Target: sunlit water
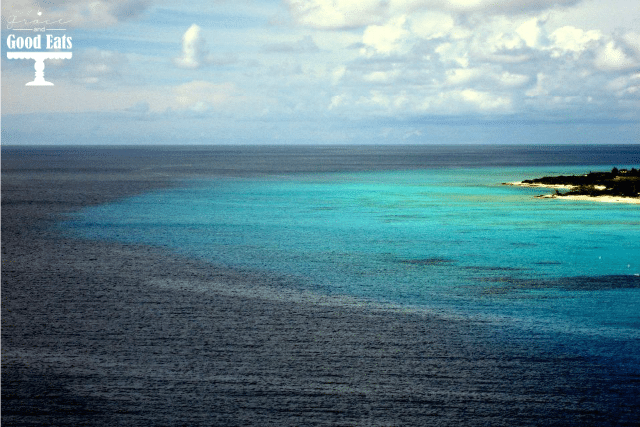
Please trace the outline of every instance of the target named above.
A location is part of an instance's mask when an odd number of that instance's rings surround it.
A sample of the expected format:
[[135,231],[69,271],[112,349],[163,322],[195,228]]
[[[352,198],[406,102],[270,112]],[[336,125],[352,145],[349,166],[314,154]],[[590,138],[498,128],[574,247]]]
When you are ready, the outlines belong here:
[[505,186],[500,183],[560,173],[585,173],[601,166],[558,167],[442,168],[402,171],[301,173],[255,178],[214,178],[189,181],[181,188],[141,195],[115,203],[83,209],[63,224],[81,237],[161,246],[224,266],[279,274],[290,279],[283,285],[329,295],[344,295],[416,309],[436,310],[441,313],[515,325],[520,328],[632,343],[631,350],[637,350],[640,333],[640,207],[636,205],[537,199],[532,196],[552,190]]

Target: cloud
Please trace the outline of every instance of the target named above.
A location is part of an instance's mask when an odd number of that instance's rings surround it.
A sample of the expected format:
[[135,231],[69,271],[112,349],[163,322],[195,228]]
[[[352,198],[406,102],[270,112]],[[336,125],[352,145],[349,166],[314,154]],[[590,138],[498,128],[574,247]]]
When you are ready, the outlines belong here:
[[596,67],[602,70],[609,71],[620,71],[632,69],[636,70],[640,70],[640,63],[639,59],[635,53],[622,44],[612,40],[599,50],[595,62]]
[[526,74],[519,74],[506,71],[500,66],[493,64],[484,64],[475,68],[458,68],[446,70],[445,75],[444,85],[448,87],[476,87],[485,90],[493,90],[514,89],[521,88],[531,81],[531,77]]
[[640,33],[629,32],[623,36],[623,39],[627,46],[634,51],[636,55],[640,55]]
[[329,106],[328,107],[329,110],[331,110],[338,107],[344,103],[345,101],[345,95],[336,95],[331,98],[331,102]]
[[210,65],[223,66],[233,64],[238,62],[238,57],[236,54],[228,53],[216,56],[210,53],[206,40],[202,34],[202,28],[196,24],[192,24],[185,32],[182,37],[182,49],[180,57],[174,58],[173,63],[180,68],[195,69]]
[[341,80],[344,76],[346,72],[346,67],[342,65],[332,70],[330,73],[331,80],[334,85],[340,82]]
[[267,44],[263,46],[263,49],[268,52],[285,53],[313,53],[321,51],[311,36],[307,35],[301,39],[295,42],[288,42]]
[[363,78],[365,81],[370,82],[383,83],[387,83],[393,80],[400,75],[400,70],[394,70],[392,71],[376,71],[366,74]]
[[227,83],[217,84],[206,81],[199,81],[195,80],[178,86],[172,89],[175,101],[173,107],[179,110],[188,110],[198,113],[203,113],[243,99],[237,92],[235,85],[231,83]]
[[583,52],[595,44],[603,38],[603,35],[600,31],[596,30],[585,31],[571,26],[565,26],[556,30],[550,35],[550,39],[552,42],[552,48],[556,50],[556,56],[561,52],[570,52],[577,54]]
[[466,67],[469,65],[469,49],[466,43],[457,43],[453,41],[445,42],[437,46],[433,51],[439,58],[442,63],[452,65]]
[[504,71],[497,77],[497,81],[505,87],[513,88],[517,88],[522,87],[528,83],[531,80],[529,76],[525,74],[514,74],[507,71]]
[[[303,120],[332,123],[348,116],[349,120],[380,118],[402,121],[416,116],[456,121],[456,117],[502,117],[508,115],[589,117],[595,115],[614,117],[640,117],[640,34],[619,29],[614,34],[569,18],[570,12],[561,8],[573,4],[574,0],[501,0],[285,0],[295,23],[304,28],[266,24],[280,4],[242,3],[242,17],[254,13],[252,32],[237,32],[225,24],[236,18],[217,3],[205,12],[183,4],[164,10],[154,8],[141,25],[126,25],[99,36],[102,49],[83,49],[80,33],[73,60],[56,67],[54,60],[46,63],[55,86],[50,91],[64,98],[46,105],[22,87],[34,73],[32,63],[3,60],[3,110],[12,111],[125,111],[128,116],[167,122],[225,116],[248,122],[248,118],[277,121]],[[122,22],[141,17],[149,7],[149,1],[68,0],[59,9],[47,8],[46,13],[82,12],[82,21],[73,24],[88,27]],[[202,67],[234,64],[238,66],[216,68],[215,78]],[[6,77],[19,76],[11,81],[5,98]],[[160,67],[168,58],[176,66]],[[164,38],[148,29],[162,29]],[[174,11],[190,12],[174,16]]]
[[498,94],[470,88],[448,90],[444,88],[437,90],[427,89],[411,92],[405,91],[398,92],[378,90],[371,90],[353,102],[353,97],[345,94],[333,98],[327,109],[343,112],[348,110],[353,117],[353,105],[357,106],[359,113],[364,116],[371,115],[379,115],[391,117],[407,117],[425,114],[442,116],[474,113],[479,114],[495,113],[502,114],[513,112],[513,98],[507,94]]
[[[7,24],[14,22],[20,23],[31,22],[35,20],[64,23],[65,28],[91,28],[112,26],[121,22],[138,18],[151,4],[151,0],[43,0],[39,1],[27,0],[4,0],[2,4],[2,17],[3,27]],[[18,28],[18,23],[13,28]]]
[[451,93],[450,96],[454,99],[461,100],[465,104],[471,106],[470,110],[489,111],[510,111],[511,103],[511,99],[507,96],[502,96],[486,92],[478,91],[474,89],[465,89],[460,91]]
[[350,0],[285,0],[294,19],[299,25],[322,29],[344,29],[378,25],[394,16],[405,14],[412,15],[423,12],[443,12],[459,14],[479,13],[489,15],[516,15],[542,11],[558,6],[570,6],[578,3],[582,0],[503,0],[499,1],[491,0],[362,0],[358,1]]
[[480,78],[483,74],[480,69],[468,68],[459,68],[455,69],[447,70],[446,75],[446,84],[455,86],[460,85],[465,85],[476,79]]
[[76,53],[73,58],[74,62],[71,69],[75,81],[94,86],[103,86],[108,83],[121,82],[123,76],[129,72],[129,61],[126,55],[122,53],[114,51],[102,50],[95,48],[92,48]]
[[[637,76],[640,70],[640,34],[629,32],[611,36],[597,30],[550,24],[547,14],[462,16],[451,11],[404,13],[410,7],[409,2],[403,2],[402,7],[392,1],[390,5],[403,12],[380,23],[368,25],[362,29],[361,56],[341,65],[338,76],[327,76],[333,85],[325,106],[332,114],[348,114],[359,117],[382,116],[401,118],[418,115],[453,116],[457,115],[554,114],[565,114],[570,111],[577,116],[601,116],[605,114],[636,117],[640,92]],[[416,7],[425,3],[416,1],[411,4]],[[540,2],[540,8],[552,2]]]
[[418,37],[428,40],[439,38],[443,38],[450,34],[455,28],[455,22],[451,14],[434,11],[430,11],[420,14],[412,14],[412,17],[410,25],[411,32]]
[[142,14],[146,9],[151,1],[147,0],[121,0],[112,2],[110,10],[111,14],[116,17],[119,21],[123,21],[136,18]]
[[504,0],[500,1],[490,0],[423,0],[419,1],[405,0],[399,0],[399,3],[404,3],[417,4],[423,7],[427,7],[440,8],[444,10],[459,12],[482,12],[492,14],[520,14],[524,12],[537,11],[545,10],[557,6],[565,6],[574,5],[582,0]]
[[392,53],[403,51],[405,47],[404,42],[411,32],[405,29],[406,16],[400,16],[391,20],[386,25],[372,25],[367,27],[364,31],[362,41],[365,47],[360,51],[366,55],[371,55],[375,53],[379,53],[388,55]]
[[181,68],[199,68],[214,62],[214,58],[209,53],[206,41],[201,33],[201,29],[197,24],[192,24],[182,36],[182,56],[174,59],[174,64]]
[[374,23],[381,22],[387,13],[387,6],[383,1],[377,0],[361,0],[357,1],[349,0],[286,0],[291,14],[298,23],[305,26],[324,29],[351,28],[360,27]]
[[514,31],[518,34],[528,47],[535,48],[540,48],[546,46],[548,43],[548,38],[539,18],[535,17],[524,22]]

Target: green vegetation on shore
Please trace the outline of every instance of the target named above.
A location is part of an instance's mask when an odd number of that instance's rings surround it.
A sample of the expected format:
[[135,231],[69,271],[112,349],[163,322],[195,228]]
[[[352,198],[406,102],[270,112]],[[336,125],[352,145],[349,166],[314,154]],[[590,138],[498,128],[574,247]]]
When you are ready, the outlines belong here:
[[640,198],[640,171],[634,168],[629,170],[625,169],[618,170],[615,166],[610,172],[591,172],[585,175],[581,175],[546,177],[530,180],[524,180],[523,184],[560,185],[567,185],[573,187],[568,191],[563,193],[556,189],[556,195],[561,196],[571,195],[604,196],[611,196]]

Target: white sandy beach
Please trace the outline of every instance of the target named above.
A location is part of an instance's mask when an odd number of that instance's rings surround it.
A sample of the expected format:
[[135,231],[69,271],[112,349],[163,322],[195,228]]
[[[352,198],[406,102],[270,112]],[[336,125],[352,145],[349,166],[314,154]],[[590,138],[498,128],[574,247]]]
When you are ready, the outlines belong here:
[[573,188],[573,186],[569,185],[556,185],[548,184],[550,185],[531,183],[525,183],[521,181],[515,181],[513,182],[509,182],[503,183],[504,185],[517,186],[533,188],[542,188],[561,189],[565,189],[569,190]]
[[589,201],[608,203],[617,203],[636,204],[640,204],[640,199],[636,198],[623,197],[609,196],[595,196],[595,197],[584,195],[576,195],[558,196],[554,194],[546,195],[535,196],[538,198],[559,199],[566,200]]
[[[615,196],[599,196],[577,195],[558,196],[557,194],[550,194],[546,195],[542,195],[536,196],[537,198],[554,199],[570,200],[599,202],[606,203],[617,203],[636,204],[640,204],[640,198],[635,198]],[[530,183],[524,183],[520,181],[504,183],[504,185],[521,186],[523,187],[536,188],[565,189],[570,190],[576,186],[566,185],[550,185]],[[606,188],[605,186],[595,186],[595,188],[600,190]]]

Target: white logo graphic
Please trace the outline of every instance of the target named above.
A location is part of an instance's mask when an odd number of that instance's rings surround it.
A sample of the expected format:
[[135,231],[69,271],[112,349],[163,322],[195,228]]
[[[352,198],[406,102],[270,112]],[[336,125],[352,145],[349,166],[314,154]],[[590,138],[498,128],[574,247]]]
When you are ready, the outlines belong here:
[[35,77],[34,81],[25,84],[28,86],[53,86],[53,83],[45,81],[44,76],[44,70],[45,68],[44,59],[72,59],[72,52],[7,52],[8,59],[34,59]]
[[[58,51],[42,51],[42,35],[39,34],[33,37],[18,37],[14,34],[10,34],[7,38],[6,42],[9,49],[7,56],[8,59],[31,59],[35,60],[35,79],[25,85],[28,86],[53,86],[54,84],[44,79],[45,59],[72,59],[72,52],[64,52],[59,50],[72,48],[72,38],[65,35],[61,37],[57,37],[47,34],[45,50],[55,49]],[[47,25],[53,25],[58,26],[72,21],[64,21],[61,19],[51,22],[46,20],[32,19],[20,19],[16,16],[13,16],[11,21],[7,21],[7,29],[14,31],[31,31],[35,32],[56,31],[67,31],[63,28],[46,28]],[[24,51],[21,49],[35,49],[38,51]],[[42,12],[38,10],[37,15],[41,16]],[[21,51],[12,51],[17,48]],[[16,25],[23,28],[15,28]],[[31,28],[25,28],[24,27],[34,26]]]

